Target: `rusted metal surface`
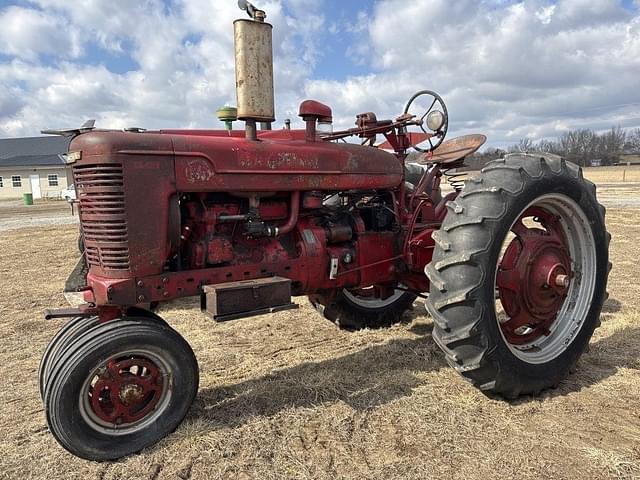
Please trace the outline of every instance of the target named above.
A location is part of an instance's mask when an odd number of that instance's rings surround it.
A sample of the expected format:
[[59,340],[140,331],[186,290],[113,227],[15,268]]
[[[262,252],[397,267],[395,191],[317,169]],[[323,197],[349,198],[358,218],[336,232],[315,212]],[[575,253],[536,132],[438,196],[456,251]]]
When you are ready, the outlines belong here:
[[137,355],[123,358],[109,358],[97,371],[96,377],[86,393],[91,412],[99,419],[115,428],[124,428],[142,419],[154,410],[162,398],[167,377],[165,372],[161,372],[158,366],[148,358]]
[[319,121],[332,122],[332,111],[330,107],[322,103],[315,100],[305,100],[300,104],[299,109],[299,116],[305,119],[305,117],[311,117],[316,119]]
[[436,149],[432,153],[423,154],[417,161],[418,163],[425,164],[431,163],[452,164],[470,155],[479,149],[486,141],[486,136],[477,134],[467,135],[458,137],[445,141]]
[[[496,274],[496,284],[507,318],[501,325],[503,333],[510,343],[520,345],[529,343],[547,334],[565,300],[573,273],[570,251],[558,217],[540,207],[532,207],[527,210],[511,229],[515,236],[505,251]],[[522,220],[528,217],[536,217],[545,229],[527,227]],[[521,329],[528,329],[524,335]]]
[[[321,138],[315,135],[315,122],[332,118],[331,108],[313,100],[302,103],[299,113],[313,125],[312,135],[303,130],[256,131],[256,141],[246,139],[241,131],[209,130],[166,130],[154,132],[91,131],[75,137],[70,148],[83,154],[73,167],[79,187],[80,213],[88,266],[86,301],[95,304],[100,318],[114,318],[130,306],[202,294],[204,286],[277,276],[288,279],[295,295],[401,283],[415,291],[428,291],[428,282],[422,270],[431,257],[433,245],[430,235],[442,219],[446,199],[439,197],[440,174],[438,168],[430,170],[408,195],[405,184],[403,161],[413,139],[405,130],[415,117],[408,114],[393,120],[378,120],[373,113],[359,115],[358,128]],[[395,154],[374,147],[331,142],[332,137],[342,138],[349,132],[371,143],[376,135],[385,135]],[[272,304],[251,306],[251,312],[272,308]],[[349,203],[341,206],[339,192]]]
[[250,119],[265,122],[275,121],[273,76],[272,41],[272,26],[267,23],[245,19],[234,21],[234,39],[236,67],[237,119]]
[[391,188],[397,186],[402,177],[401,165],[387,153],[374,149],[363,151],[355,145],[339,145],[319,142],[312,145],[299,144],[289,145],[274,141],[248,142],[243,139],[232,142],[227,140],[199,137],[187,140],[181,138],[177,139],[175,156],[177,189],[184,191],[246,191],[321,190],[338,191],[351,188]]
[[86,317],[89,317],[97,314],[98,312],[97,308],[92,308],[86,305],[76,308],[48,309],[44,310],[44,318],[47,320],[63,318]]
[[248,315],[253,312],[276,308],[282,309],[292,307],[291,296],[291,280],[283,277],[271,277],[247,280],[204,286],[202,296],[202,309],[208,313],[214,320],[222,320]]

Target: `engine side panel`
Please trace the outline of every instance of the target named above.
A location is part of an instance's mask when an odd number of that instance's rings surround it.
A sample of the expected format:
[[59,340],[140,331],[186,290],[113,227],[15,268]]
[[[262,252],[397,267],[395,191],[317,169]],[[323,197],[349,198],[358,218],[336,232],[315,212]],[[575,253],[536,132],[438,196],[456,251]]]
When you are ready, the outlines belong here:
[[117,142],[122,136],[100,133],[81,135],[72,142],[70,150],[82,150],[82,158],[73,167],[74,179],[80,207],[79,211],[88,265],[93,273],[110,278],[127,278],[157,274],[161,272],[172,245],[169,232],[176,220],[171,218],[172,204],[176,202],[175,169],[170,138],[157,135],[151,140],[129,134],[135,142]]
[[[96,131],[75,137],[69,149],[83,152],[74,167],[80,205],[80,215],[89,267],[88,284],[92,289],[87,300],[102,305],[126,305],[198,295],[203,285],[278,275],[291,279],[295,295],[397,281],[403,270],[401,258],[402,245],[392,216],[380,214],[394,211],[387,203],[374,208],[370,202],[387,202],[393,197],[385,190],[394,190],[403,179],[401,162],[394,156],[370,147],[280,139],[250,142],[242,138]],[[253,236],[246,229],[250,218],[280,228],[291,218],[297,218],[293,230],[274,236]],[[354,197],[348,205],[324,204],[327,193],[339,191]],[[373,207],[378,214],[367,213],[374,221],[360,216]],[[291,204],[295,198],[299,203],[299,219]],[[258,193],[250,201],[258,203],[252,207],[247,193]],[[355,207],[362,200],[368,205]]]
[[252,142],[245,139],[181,135],[174,137],[177,188],[181,191],[265,192],[302,190],[320,190],[337,191],[353,189],[380,189],[397,187],[402,180],[402,167],[399,161],[392,155],[372,147],[321,142],[270,140]]

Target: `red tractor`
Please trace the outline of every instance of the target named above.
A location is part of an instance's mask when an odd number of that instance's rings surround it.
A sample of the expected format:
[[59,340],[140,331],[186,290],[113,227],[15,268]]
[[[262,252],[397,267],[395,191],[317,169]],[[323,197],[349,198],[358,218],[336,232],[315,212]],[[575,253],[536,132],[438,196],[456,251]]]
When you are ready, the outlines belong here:
[[[595,186],[583,177],[579,166],[546,154],[514,154],[492,162],[468,179],[455,172],[485,140],[481,134],[444,141],[449,118],[443,99],[427,90],[414,94],[401,115],[392,120],[378,120],[372,112],[356,116],[356,128],[333,132],[331,108],[308,99],[299,106],[305,129],[270,130],[274,118],[270,27],[263,12],[242,1],[252,18],[235,21],[238,118],[246,122],[246,130],[98,130],[89,125],[77,130],[56,132],[74,136],[66,159],[72,166],[79,203],[84,258],[88,271],[81,287],[85,303],[76,308],[45,312],[48,318],[74,317],[51,341],[40,364],[39,383],[50,430],[64,448],[81,457],[95,460],[116,459],[151,445],[175,429],[188,412],[198,390],[198,365],[191,347],[149,305],[189,296],[200,296],[202,308],[218,322],[297,307],[290,297],[305,295],[323,316],[345,329],[379,328],[399,322],[417,297],[427,297],[426,306],[434,322],[433,336],[451,366],[482,391],[510,398],[556,386],[576,364],[595,330],[606,294],[609,237],[604,222],[605,210],[596,200]],[[421,151],[421,166],[404,164],[411,148]],[[376,140],[383,137],[390,152],[376,146]],[[359,137],[359,144],[343,142],[346,137]],[[443,194],[442,179],[451,186]]]

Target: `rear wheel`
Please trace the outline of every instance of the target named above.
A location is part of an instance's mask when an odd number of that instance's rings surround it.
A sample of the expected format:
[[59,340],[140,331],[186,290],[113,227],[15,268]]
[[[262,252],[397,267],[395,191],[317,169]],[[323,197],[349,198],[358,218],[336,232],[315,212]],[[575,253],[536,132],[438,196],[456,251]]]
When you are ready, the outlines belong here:
[[97,326],[76,339],[53,367],[46,385],[44,402],[49,428],[61,445],[75,455],[92,460],[111,460],[134,453],[155,443],[173,430],[181,423],[196,395],[198,386],[198,365],[192,350],[183,338],[171,328],[148,318],[127,317]]
[[432,287],[426,306],[434,319],[434,338],[445,353],[448,363],[479,388],[510,397],[533,393],[557,385],[575,365],[599,323],[599,316],[606,294],[609,236],[604,225],[604,209],[596,200],[594,184],[583,178],[580,168],[557,157],[517,154],[491,163],[476,177],[467,182],[461,194],[447,205],[449,211],[440,230],[434,234],[436,245],[432,262],[425,268]]
[[358,330],[366,328],[383,328],[401,322],[406,311],[410,309],[416,297],[413,293],[398,289],[384,289],[374,286],[369,288],[357,289],[343,289],[332,298],[318,295],[310,297],[310,301],[323,316],[343,329],[348,330]]

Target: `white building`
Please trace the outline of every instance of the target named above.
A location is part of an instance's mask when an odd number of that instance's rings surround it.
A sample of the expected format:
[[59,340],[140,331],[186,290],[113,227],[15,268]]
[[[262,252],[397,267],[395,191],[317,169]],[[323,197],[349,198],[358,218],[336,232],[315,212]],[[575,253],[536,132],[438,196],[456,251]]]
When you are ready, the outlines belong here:
[[70,137],[50,136],[44,137],[9,138],[0,139],[0,199],[21,198],[24,193],[32,193],[34,198],[60,198],[62,191],[72,184],[71,169],[66,166],[62,156],[68,149]]

